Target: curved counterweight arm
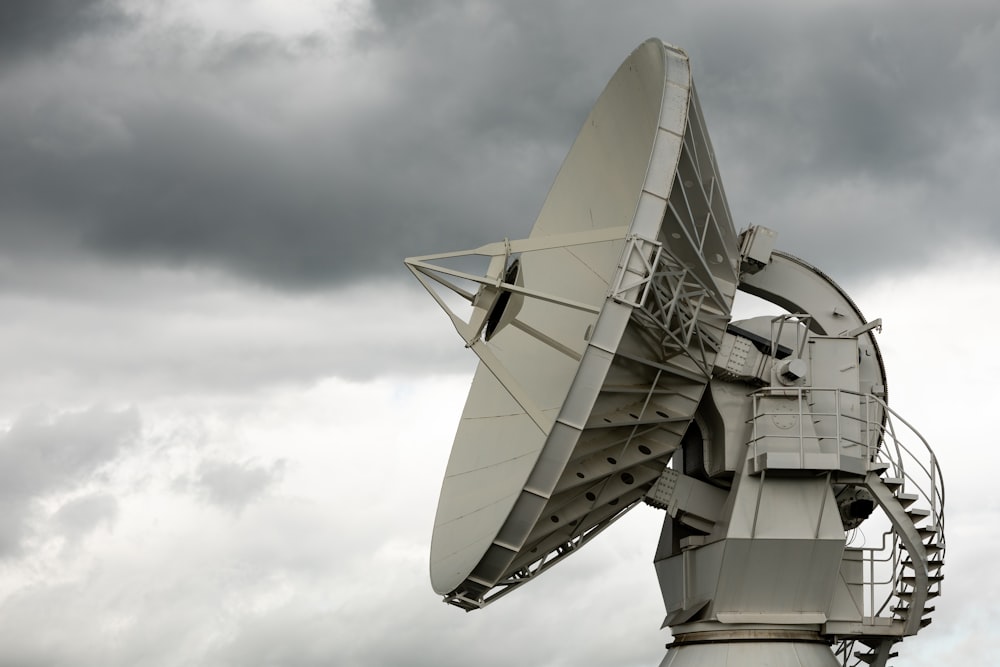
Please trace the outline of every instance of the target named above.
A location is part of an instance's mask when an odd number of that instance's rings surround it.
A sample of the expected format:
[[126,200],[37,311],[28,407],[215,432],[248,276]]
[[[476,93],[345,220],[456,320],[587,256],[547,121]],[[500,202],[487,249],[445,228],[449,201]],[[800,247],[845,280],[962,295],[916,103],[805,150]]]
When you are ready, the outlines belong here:
[[754,273],[748,271],[741,274],[738,290],[759,297],[794,313],[808,314],[811,318],[810,327],[814,333],[833,337],[860,330],[859,341],[862,345],[861,372],[861,389],[885,397],[886,381],[883,360],[873,332],[865,329],[866,321],[860,310],[847,294],[823,272],[800,259],[784,252],[773,251],[765,265]]

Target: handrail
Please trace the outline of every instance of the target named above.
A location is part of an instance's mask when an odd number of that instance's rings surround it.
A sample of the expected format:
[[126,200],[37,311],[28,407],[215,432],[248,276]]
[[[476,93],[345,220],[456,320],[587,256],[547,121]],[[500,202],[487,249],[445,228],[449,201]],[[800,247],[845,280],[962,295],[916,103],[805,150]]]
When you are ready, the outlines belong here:
[[[943,479],[935,454],[924,437],[908,422],[876,395],[832,387],[764,387],[750,394],[753,401],[752,434],[748,444],[753,446],[753,456],[759,455],[759,444],[764,438],[775,439],[800,439],[800,454],[803,448],[803,417],[807,414],[813,417],[831,417],[837,420],[836,431],[833,436],[816,433],[818,441],[834,437],[839,443],[838,451],[849,446],[861,446],[869,449],[869,461],[878,460],[890,444],[895,450],[895,456],[889,455],[887,462],[897,470],[900,476],[913,482],[923,496],[931,505],[932,514],[936,516],[942,514],[945,501]],[[767,412],[760,410],[760,398],[778,396],[795,398],[798,404],[795,416],[799,418],[797,433],[784,434],[768,433],[764,435],[760,434],[757,425],[759,419],[766,416],[788,415],[788,413]],[[918,453],[906,446],[896,434],[896,421],[905,426],[922,444],[929,458],[926,465]],[[834,393],[833,410],[813,410],[811,406],[807,409],[802,404],[810,395],[820,395],[826,393]],[[856,440],[845,435],[841,426],[841,420],[860,423],[868,437],[864,441]],[[864,416],[843,414],[842,395],[852,395],[857,397]],[[926,490],[915,477],[907,472],[903,463],[904,453],[911,459],[930,484],[930,491]],[[884,426],[880,420],[873,420],[870,408],[874,405],[881,408],[888,417]],[[870,436],[873,432],[879,435],[874,439],[876,452],[870,453],[872,440]]]
[[[860,558],[863,610],[861,624],[870,628],[862,634],[890,643],[914,632],[916,617],[927,611],[923,601],[940,591],[940,578],[928,576],[929,566],[917,561],[926,558],[937,571],[943,562],[945,546],[944,523],[945,488],[939,461],[925,438],[879,396],[839,388],[793,387],[764,387],[752,393],[751,437],[747,444],[754,458],[773,447],[792,455],[798,449],[800,463],[804,464],[807,439],[813,441],[815,447],[835,440],[837,447],[824,446],[824,452],[837,454],[836,467],[852,474],[860,468],[868,471],[868,478],[877,484],[879,470],[885,470],[884,479],[890,490],[882,489],[880,502],[900,503],[894,507],[883,506],[881,512],[891,525],[882,535],[881,544],[857,548]],[[852,653],[855,635],[839,635],[838,655],[846,666],[860,664]],[[927,543],[913,533],[922,516],[921,510],[929,512],[927,525],[937,531]],[[768,417],[781,419],[798,418],[798,424],[778,428],[761,420]],[[769,408],[761,399],[784,397],[797,402]],[[804,430],[805,418],[818,419],[816,431]],[[856,459],[851,466],[845,468],[845,455]],[[914,585],[927,588],[923,595]],[[915,594],[912,603],[901,604]],[[797,447],[788,441],[798,439]]]

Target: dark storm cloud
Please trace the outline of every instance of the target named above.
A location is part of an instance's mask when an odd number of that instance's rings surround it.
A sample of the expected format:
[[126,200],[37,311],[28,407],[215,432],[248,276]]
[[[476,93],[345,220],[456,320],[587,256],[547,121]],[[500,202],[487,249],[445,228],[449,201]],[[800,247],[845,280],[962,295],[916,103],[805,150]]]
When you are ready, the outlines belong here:
[[205,68],[212,70],[230,70],[250,69],[260,66],[268,66],[276,62],[291,62],[299,58],[322,57],[325,45],[323,35],[318,33],[307,35],[294,39],[283,39],[267,32],[254,32],[229,39],[219,39],[209,43],[205,59]]
[[128,23],[127,15],[107,0],[5,0],[0,6],[0,66],[20,57],[50,50],[86,34],[103,32],[111,28],[124,26]]
[[71,63],[46,54],[4,75],[5,96],[0,101],[0,241],[22,253],[86,252],[117,261],[220,267],[254,279],[286,286],[319,286],[401,272],[401,257],[526,235],[556,170],[586,112],[620,61],[644,38],[654,34],[688,49],[738,226],[761,223],[779,229],[781,245],[831,269],[870,274],[929,256],[948,237],[994,245],[998,231],[986,191],[999,157],[998,9],[982,2],[950,7],[929,4],[744,6],[632,3],[624,8],[570,3],[382,2],[373,3],[371,16],[346,37],[324,26],[294,38],[265,33],[212,34],[193,25],[182,30],[140,26]]
[[[0,558],[18,553],[23,541],[31,532],[30,520],[37,515],[36,501],[50,494],[71,491],[86,484],[117,456],[122,449],[135,441],[139,428],[139,416],[133,409],[119,412],[95,408],[84,412],[52,414],[39,410],[20,416],[0,438]],[[58,510],[54,521],[63,533],[77,534],[90,529],[103,517],[108,518],[111,510],[104,499]]]
[[[400,99],[338,124],[319,109],[297,126],[292,118],[268,117],[264,102],[226,88],[231,68],[199,72],[197,81],[160,81],[169,88],[164,95],[145,90],[143,81],[130,81],[126,89],[114,78],[88,85],[63,82],[42,94],[35,104],[14,100],[8,103],[9,120],[0,130],[0,147],[6,157],[0,169],[5,235],[24,244],[74,246],[110,257],[197,265],[214,264],[276,282],[313,284],[400,267],[399,259],[405,250],[437,247],[420,240],[452,229],[463,243],[482,243],[481,221],[497,215],[496,206],[480,208],[469,193],[487,194],[493,189],[481,168],[436,145],[437,128],[414,127],[403,112],[411,103]],[[201,99],[181,88],[196,85],[206,88]],[[441,183],[443,161],[451,183]],[[213,65],[227,58],[212,50]],[[279,65],[288,54],[272,60]],[[499,173],[493,182],[505,183]]]
[[[194,33],[181,34],[201,62],[190,72],[181,64],[166,72],[141,61],[123,69],[103,61],[45,71],[52,81],[9,81],[31,88],[33,98],[10,98],[5,105],[8,120],[0,129],[5,235],[24,244],[78,247],[110,257],[184,264],[216,264],[270,281],[311,284],[400,269],[401,256],[492,241],[495,228],[525,234],[552,175],[595,91],[572,84],[563,67],[536,67],[556,56],[569,65],[576,54],[544,51],[538,35],[520,36],[518,24],[501,25],[491,44],[455,25],[452,8],[444,7],[409,38],[398,43],[382,32],[359,37],[368,50],[348,77],[324,79],[342,55],[319,52],[312,37],[310,80],[288,62],[295,49],[266,34],[235,38],[228,47]],[[248,58],[260,70],[301,79],[286,91],[264,91],[264,96],[308,96],[317,86],[330,90],[304,118],[289,118],[269,100],[232,82],[232,67]],[[350,92],[370,79],[377,89],[372,101]],[[517,54],[517,62],[506,62],[497,52]],[[600,78],[614,67],[602,62]]]
[[[954,12],[920,2],[906,11],[880,4],[859,12],[836,8],[792,12],[790,21],[733,7],[734,20],[705,41],[695,40],[692,56],[702,98],[734,212],[741,221],[776,227],[782,245],[827,267],[835,275],[903,269],[918,265],[953,243],[996,245],[999,238],[996,213],[985,206],[990,174],[1000,162],[997,147],[1000,76],[990,62],[997,58],[1000,13],[995,6],[971,3]],[[768,46],[760,48],[759,35],[768,35]]]

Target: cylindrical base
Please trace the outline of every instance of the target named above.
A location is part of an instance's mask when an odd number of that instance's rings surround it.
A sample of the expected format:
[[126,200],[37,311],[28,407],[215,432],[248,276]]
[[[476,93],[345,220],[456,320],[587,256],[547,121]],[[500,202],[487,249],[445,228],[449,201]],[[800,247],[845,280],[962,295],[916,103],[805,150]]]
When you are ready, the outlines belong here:
[[702,632],[677,636],[659,667],[840,667],[840,663],[834,655],[829,645],[813,633],[805,632],[762,631]]

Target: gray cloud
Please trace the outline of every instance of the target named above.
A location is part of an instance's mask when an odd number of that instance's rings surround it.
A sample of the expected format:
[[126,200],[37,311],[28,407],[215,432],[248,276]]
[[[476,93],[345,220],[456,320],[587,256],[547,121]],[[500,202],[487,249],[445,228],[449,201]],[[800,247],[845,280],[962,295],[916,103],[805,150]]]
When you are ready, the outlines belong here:
[[0,493],[7,498],[29,497],[77,483],[113,459],[119,451],[136,437],[139,426],[139,417],[135,410],[115,411],[96,408],[87,411],[53,415],[40,410],[21,416],[0,438]]
[[[355,667],[378,665],[435,665],[454,667],[474,662],[489,667],[513,664],[563,665],[568,664],[650,665],[661,659],[668,632],[658,628],[663,613],[650,561],[658,516],[650,511],[636,513],[630,529],[619,525],[616,537],[597,542],[536,581],[530,587],[478,612],[466,614],[435,599],[426,581],[426,542],[399,542],[399,532],[356,544],[352,533],[343,550],[363,555],[350,569],[366,574],[356,579],[328,574],[323,583],[337,591],[328,604],[317,607],[305,594],[259,613],[242,615],[232,635],[212,649],[208,662],[224,665],[315,665],[335,663]],[[645,536],[635,530],[645,518]]]
[[208,460],[202,462],[198,469],[197,475],[193,482],[194,487],[210,501],[222,507],[236,511],[240,511],[257,498],[280,479],[284,465],[281,461],[275,462],[268,466],[258,465],[248,461],[239,462],[216,460]]
[[128,23],[127,14],[108,0],[7,0],[0,5],[0,63],[8,63],[12,60],[47,52],[87,34],[102,34]]
[[252,279],[290,287],[328,285],[382,274],[401,276],[400,257],[525,235],[578,125],[617,64],[651,30],[689,50],[736,219],[779,228],[783,246],[840,270],[869,274],[932,255],[943,232],[994,244],[998,228],[984,191],[1000,157],[988,138],[1000,134],[996,37],[1000,10],[983,2],[947,7],[927,3],[850,8],[834,5],[759,8],[646,4],[579,10],[573,3],[379,3],[347,42],[318,25],[315,32],[291,37],[262,33],[212,35],[195,26],[166,30],[143,24],[70,62],[52,54],[2,75],[9,94],[1,103],[0,232],[7,248],[91,253],[114,261],[222,268]]
[[229,37],[217,37],[208,41],[205,50],[203,66],[209,71],[227,74],[243,71],[251,71],[255,68],[288,65],[293,65],[297,60],[326,57],[328,49],[325,36],[320,32],[292,38],[282,38],[270,33],[260,31]]
[[[728,45],[720,49],[716,39],[694,41],[692,55],[701,94],[734,212],[741,220],[778,228],[782,245],[827,267],[834,276],[897,270],[932,259],[945,246],[956,243],[996,244],[996,214],[982,205],[988,187],[982,175],[995,170],[1000,154],[991,145],[1000,125],[983,117],[996,117],[999,74],[988,63],[984,35],[996,34],[1000,14],[995,6],[979,3],[966,4],[956,13],[940,13],[937,6],[919,2],[904,13],[895,6],[880,5],[863,12],[842,11],[842,7],[802,8],[775,22],[773,16],[733,7],[736,20],[718,31]],[[762,49],[759,34],[771,37]]]
[[59,261],[53,258],[0,265],[0,309],[6,318],[0,334],[5,349],[18,351],[7,359],[4,383],[0,383],[0,405],[11,407],[43,401],[59,406],[80,408],[97,403],[141,403],[174,396],[194,403],[202,398],[312,383],[326,377],[366,379],[382,375],[413,375],[433,366],[436,373],[467,373],[473,362],[446,318],[431,303],[416,282],[366,285],[296,294],[260,287],[252,287],[218,272],[140,270],[107,263],[81,263],[78,257]]
[[106,493],[92,493],[87,495],[67,501],[52,515],[52,521],[61,533],[71,541],[75,541],[102,525],[112,525],[119,512],[119,505],[114,496]]
[[[38,514],[37,501],[51,494],[73,491],[98,478],[102,471],[124,448],[133,443],[138,434],[139,418],[135,410],[113,411],[94,407],[88,411],[54,414],[38,409],[19,417],[0,438],[0,557],[8,557],[19,552],[25,539],[32,534],[32,521]],[[69,508],[59,517],[57,512],[56,523],[72,532],[89,528],[103,516],[108,516],[106,500],[90,500],[91,504]]]
[[[309,664],[656,664],[666,640],[651,558],[659,517],[641,509],[549,574],[486,610],[466,615],[437,601],[427,582],[427,553],[437,489],[474,358],[402,268],[401,257],[526,234],[580,122],[618,63],[643,39],[654,34],[688,49],[737,223],[773,225],[783,245],[852,286],[881,272],[912,273],[926,259],[964,243],[989,253],[999,227],[990,197],[1000,165],[999,10],[988,4],[714,4],[641,2],[601,6],[567,2],[375,2],[352,26],[316,23],[300,33],[228,30],[163,18],[149,2],[147,18],[105,21],[67,14],[36,42],[14,37],[0,46],[0,340],[8,353],[0,397],[10,429],[0,433],[0,661],[16,665]],[[981,500],[982,484],[963,483],[968,455],[985,462],[974,420],[944,419],[934,437],[949,475],[949,586],[930,631],[902,646],[901,657],[927,667],[946,654],[986,658],[973,634],[987,632],[980,579],[988,564],[970,544],[995,544],[995,507]],[[951,328],[914,310],[915,321],[885,326],[906,333],[906,351],[938,349]],[[923,415],[940,413],[941,396],[926,390],[926,368],[910,362],[914,377],[892,382],[927,397]],[[988,398],[990,386],[971,387],[954,363],[935,382]],[[984,303],[982,282],[952,308],[969,313]],[[959,281],[929,273],[956,294],[981,268]],[[141,405],[138,410],[74,409],[99,403]],[[11,417],[41,399],[56,408]],[[966,356],[976,355],[972,338],[957,343]],[[81,13],[115,6],[80,2]],[[24,32],[24,20],[0,26]]]

